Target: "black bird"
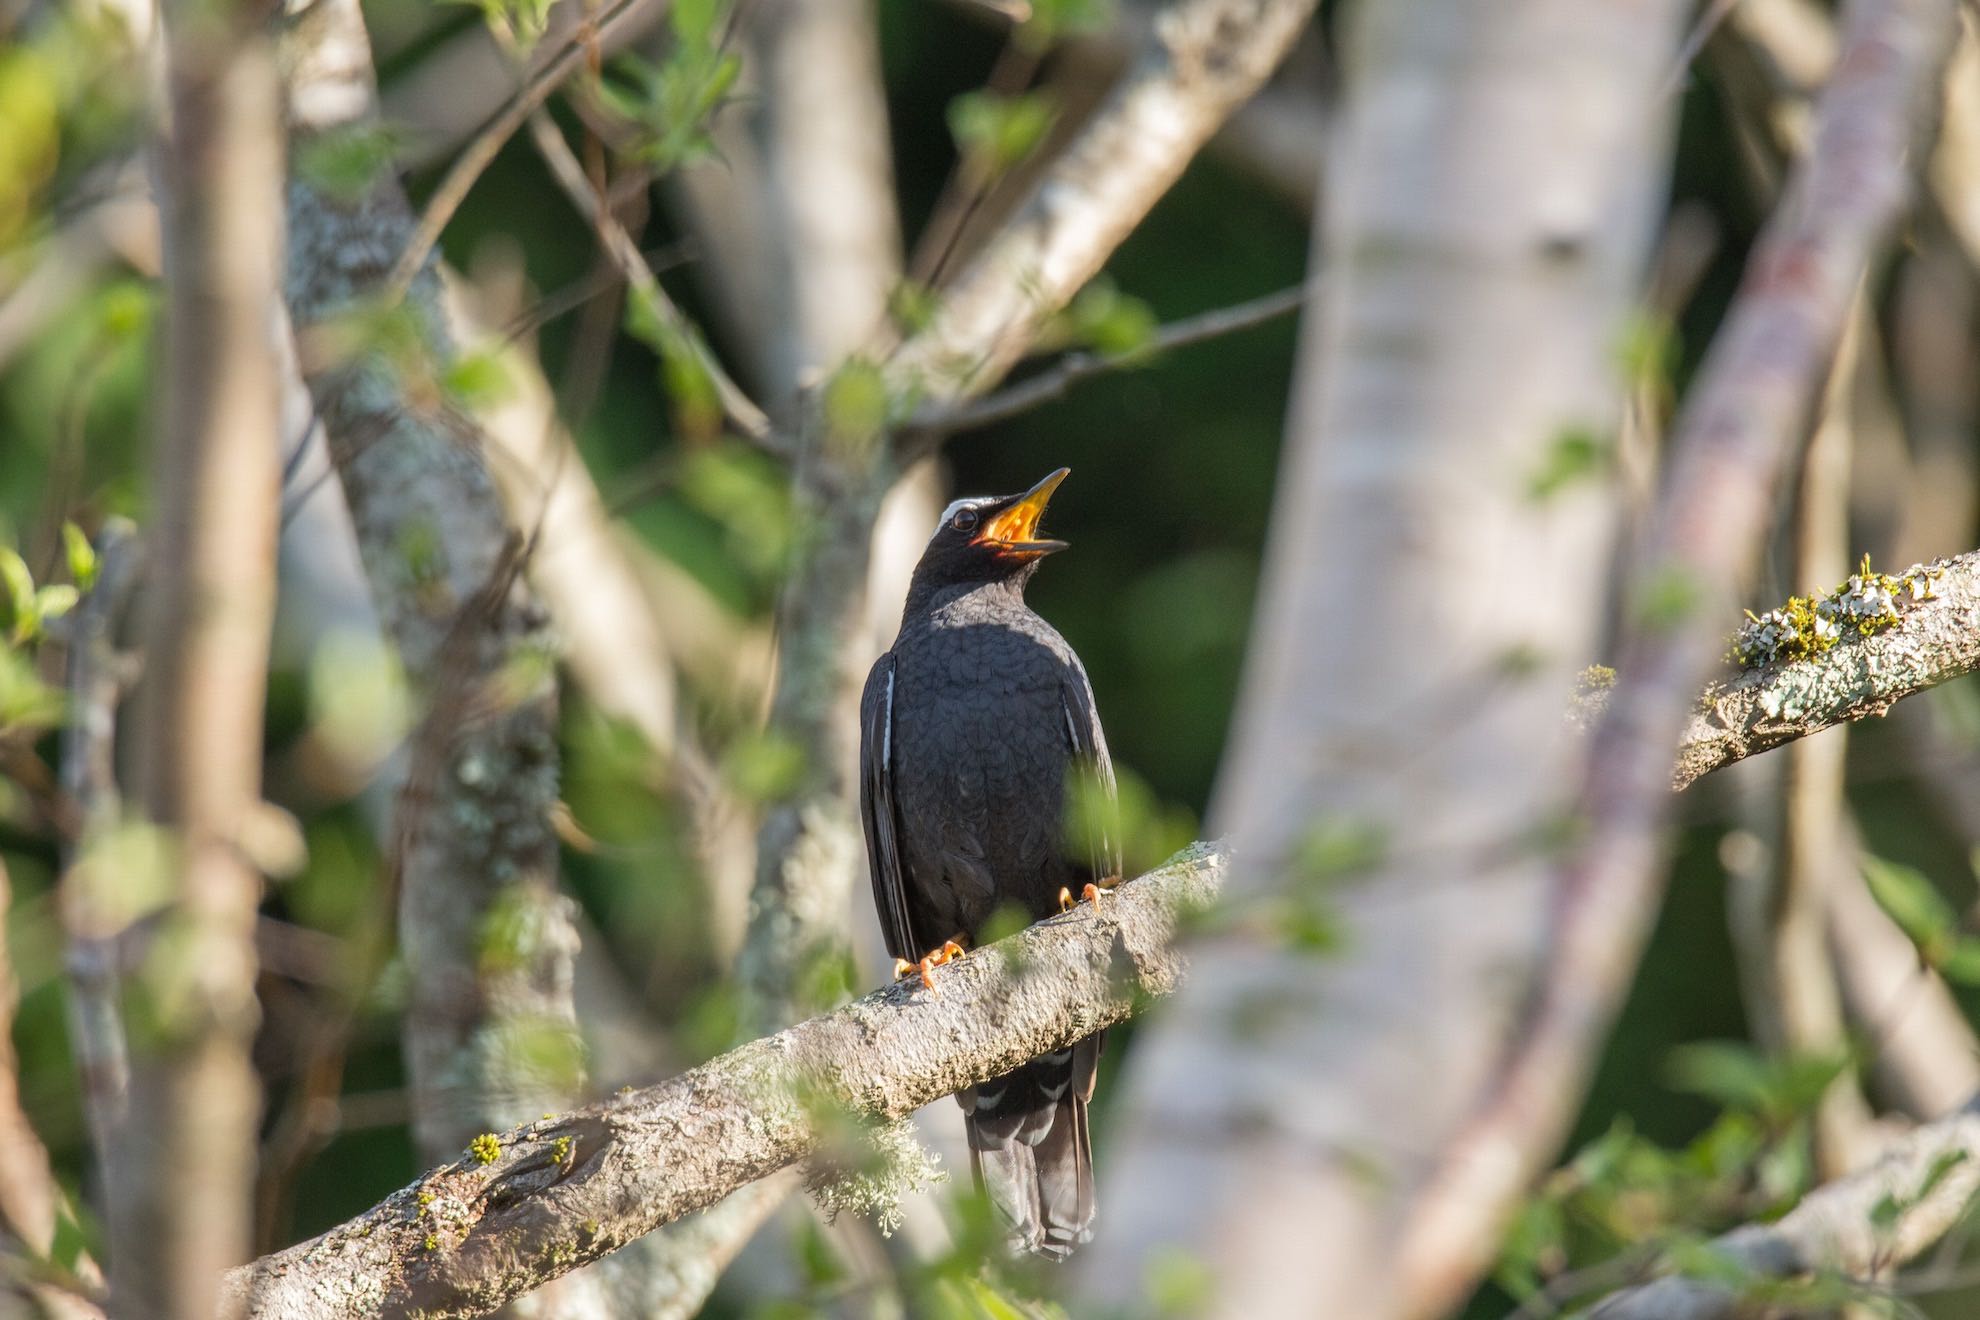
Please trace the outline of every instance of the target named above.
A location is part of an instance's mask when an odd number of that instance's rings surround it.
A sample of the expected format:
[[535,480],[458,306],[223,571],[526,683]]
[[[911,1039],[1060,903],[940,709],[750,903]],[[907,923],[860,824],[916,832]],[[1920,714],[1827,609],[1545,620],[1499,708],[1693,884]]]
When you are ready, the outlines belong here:
[[[1120,875],[1119,854],[1110,821],[1115,780],[1087,674],[1064,638],[1025,604],[1024,589],[1041,559],[1066,543],[1037,537],[1040,516],[1068,470],[1061,468],[1020,496],[960,499],[949,506],[914,571],[898,637],[871,669],[862,699],[861,804],[877,911],[900,975],[917,971],[932,989],[931,968],[961,952],[1003,908],[1014,907],[1034,920],[1070,907],[1075,892],[1093,900]],[[1030,1061],[1013,1072],[959,1093],[977,1183],[1009,1225],[1015,1245],[1060,1260],[1091,1236],[1094,1196],[1087,1112],[1102,1042],[1099,1034]],[[1079,857],[1070,855],[1065,819],[1070,775],[1090,775],[1100,802]]]

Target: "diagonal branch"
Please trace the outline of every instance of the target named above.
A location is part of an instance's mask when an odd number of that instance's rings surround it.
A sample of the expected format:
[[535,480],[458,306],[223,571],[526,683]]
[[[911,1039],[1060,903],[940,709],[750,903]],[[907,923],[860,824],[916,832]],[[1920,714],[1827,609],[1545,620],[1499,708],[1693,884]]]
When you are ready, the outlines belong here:
[[1109,371],[1145,363],[1153,355],[1247,330],[1299,311],[1310,291],[1303,283],[1227,307],[1218,308],[1160,326],[1147,343],[1125,352],[1107,353],[1080,351],[1069,353],[1047,368],[995,393],[962,404],[926,411],[911,419],[904,429],[938,436],[990,426],[1062,397],[1076,384]]
[[1813,1191],[1776,1224],[1743,1226],[1715,1240],[1708,1249],[1725,1271],[1714,1279],[1669,1277],[1613,1294],[1589,1313],[1590,1320],[1728,1320],[1750,1313],[1739,1286],[1725,1276],[1748,1277],[1756,1284],[1814,1274],[1856,1280],[1871,1280],[1917,1257],[1962,1220],[1980,1188],[1980,1110],[1971,1104],[1960,1112],[1920,1128],[1893,1143],[1871,1167]]
[[898,380],[919,384],[925,397],[938,401],[974,396],[993,386],[1034,341],[1040,328],[1102,265],[1182,172],[1198,150],[1278,65],[1313,13],[1314,0],[1178,0],[1155,17],[1144,50],[1096,114],[1038,180],[1028,199],[946,291],[932,321],[899,349],[891,364]]
[[892,1119],[1132,1015],[1150,998],[1172,992],[1186,970],[1173,941],[1178,924],[1216,899],[1230,861],[1222,844],[1198,844],[1158,869],[1108,893],[1103,910],[1052,919],[971,954],[944,971],[934,996],[907,981],[733,1051],[665,1083],[505,1133],[492,1161],[471,1155],[429,1174],[344,1226],[231,1273],[227,1282],[228,1313],[278,1320],[333,1317],[479,1315],[815,1152],[846,1114]]
[[712,384],[724,414],[745,438],[773,452],[782,452],[783,444],[763,410],[744,392],[716,358],[702,334],[667,294],[637,243],[594,190],[572,150],[549,115],[539,112],[529,116],[529,127],[540,156],[569,201],[592,226],[604,250],[634,291],[691,355]]

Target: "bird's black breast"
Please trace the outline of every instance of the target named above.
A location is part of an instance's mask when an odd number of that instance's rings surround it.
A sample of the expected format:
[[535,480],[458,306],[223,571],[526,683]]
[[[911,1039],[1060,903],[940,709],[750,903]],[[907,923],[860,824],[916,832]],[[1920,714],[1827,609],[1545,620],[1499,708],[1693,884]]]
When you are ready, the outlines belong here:
[[909,904],[916,936],[932,946],[957,933],[974,937],[1000,905],[1014,903],[1034,918],[1055,910],[1060,886],[1080,887],[1085,877],[1065,856],[1061,822],[1071,753],[1063,696],[1068,683],[1086,683],[1075,657],[1059,634],[1035,614],[1021,610],[937,611],[902,634],[895,644],[892,770]]

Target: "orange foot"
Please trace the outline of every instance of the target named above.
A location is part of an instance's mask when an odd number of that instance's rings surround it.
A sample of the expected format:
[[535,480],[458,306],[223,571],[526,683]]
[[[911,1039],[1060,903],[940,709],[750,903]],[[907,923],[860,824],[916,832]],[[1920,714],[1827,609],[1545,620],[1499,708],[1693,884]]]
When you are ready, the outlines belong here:
[[[1100,897],[1102,893],[1120,884],[1120,876],[1104,877],[1099,881],[1087,883],[1083,888],[1079,901],[1091,903],[1097,914],[1101,909]],[[1059,906],[1062,913],[1071,911],[1076,905],[1069,888],[1062,887],[1059,896]]]
[[932,992],[936,991],[932,969],[962,956],[965,950],[957,940],[952,939],[945,942],[940,948],[925,955],[917,961],[896,958],[895,975],[899,979],[918,973],[923,985]]

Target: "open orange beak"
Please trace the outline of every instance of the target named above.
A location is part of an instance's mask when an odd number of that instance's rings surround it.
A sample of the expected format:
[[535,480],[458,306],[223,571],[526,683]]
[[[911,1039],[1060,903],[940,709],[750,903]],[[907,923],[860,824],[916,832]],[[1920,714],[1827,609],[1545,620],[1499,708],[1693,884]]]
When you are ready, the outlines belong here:
[[1036,558],[1068,547],[1064,541],[1037,538],[1038,526],[1053,492],[1069,474],[1069,468],[1062,467],[1046,477],[1011,505],[995,514],[985,522],[972,544],[992,546],[1001,557]]

